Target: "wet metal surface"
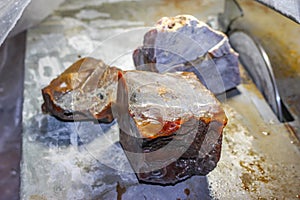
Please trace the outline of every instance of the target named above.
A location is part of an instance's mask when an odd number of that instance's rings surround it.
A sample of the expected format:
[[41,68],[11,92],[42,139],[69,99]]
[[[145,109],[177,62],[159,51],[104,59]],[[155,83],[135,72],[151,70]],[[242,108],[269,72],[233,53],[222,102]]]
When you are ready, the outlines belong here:
[[299,38],[300,32],[300,25],[289,19],[283,16],[279,13],[257,2],[253,1],[238,0],[237,2],[241,5],[244,13],[244,16],[235,21],[232,26],[232,29],[236,29],[245,31],[257,40],[265,50],[270,59],[280,96],[283,102],[291,114],[294,120],[288,123],[293,127],[298,138],[300,139],[300,118],[299,120],[300,112],[300,91],[298,88],[300,84],[300,42]]
[[[81,122],[69,123],[61,122],[52,117],[41,114],[42,97],[40,90],[79,57],[94,55],[118,66],[124,66],[128,69],[133,68],[131,54],[134,49],[125,49],[133,43],[141,44],[141,34],[126,34],[134,29],[153,24],[163,16],[170,16],[180,14],[191,14],[205,21],[213,19],[222,9],[218,10],[220,1],[201,0],[196,4],[192,4],[188,1],[126,1],[111,3],[100,3],[92,0],[84,1],[67,1],[51,16],[38,26],[28,32],[27,43],[23,121],[23,147],[21,199],[171,199],[295,199],[299,197],[300,157],[299,144],[288,131],[285,125],[279,122],[262,96],[243,70],[243,83],[237,88],[241,93],[223,102],[224,108],[229,120],[224,132],[223,144],[221,158],[216,169],[206,176],[196,176],[174,186],[159,186],[139,184],[118,142],[118,128],[116,124],[111,124],[111,129],[92,122]],[[107,39],[116,33],[120,36]]]

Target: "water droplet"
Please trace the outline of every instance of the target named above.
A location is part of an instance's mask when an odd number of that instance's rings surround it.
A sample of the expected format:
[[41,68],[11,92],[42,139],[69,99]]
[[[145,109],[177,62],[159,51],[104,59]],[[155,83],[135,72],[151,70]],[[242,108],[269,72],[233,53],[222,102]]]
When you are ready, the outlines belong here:
[[262,131],[262,134],[266,136],[270,135],[270,133],[266,131]]

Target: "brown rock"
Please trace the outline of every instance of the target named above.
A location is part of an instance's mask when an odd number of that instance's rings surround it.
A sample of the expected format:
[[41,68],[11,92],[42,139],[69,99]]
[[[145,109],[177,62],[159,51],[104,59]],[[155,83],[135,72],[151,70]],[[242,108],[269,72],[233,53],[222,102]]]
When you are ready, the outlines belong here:
[[113,118],[111,110],[111,103],[116,99],[116,90],[118,82],[118,74],[119,70],[117,68],[108,66],[101,61],[93,58],[83,58],[73,64],[60,75],[52,81],[49,85],[42,89],[42,92],[44,100],[42,107],[43,112],[51,114],[63,120],[71,121],[76,120],[82,120],[97,119],[103,122],[111,122]]
[[129,71],[124,73],[120,79],[118,87],[117,103],[115,109],[120,129],[120,142],[139,180],[143,182],[166,185],[167,184],[173,184],[186,179],[194,175],[205,175],[214,169],[220,158],[222,135],[222,131],[227,122],[225,114],[219,103],[212,94],[202,85],[194,74],[190,72],[183,72],[160,74],[143,71]]

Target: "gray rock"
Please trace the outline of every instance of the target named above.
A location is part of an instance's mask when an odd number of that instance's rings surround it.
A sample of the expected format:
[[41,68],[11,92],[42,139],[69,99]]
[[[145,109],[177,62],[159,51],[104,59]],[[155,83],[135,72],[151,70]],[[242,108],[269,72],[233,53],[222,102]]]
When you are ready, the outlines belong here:
[[143,45],[134,51],[133,55],[134,63],[137,69],[140,70],[152,71],[161,73],[164,72],[185,71],[194,72],[202,83],[215,94],[219,94],[235,87],[240,83],[240,77],[238,65],[238,54],[231,48],[226,35],[218,31],[214,30],[204,23],[189,15],[180,15],[175,17],[165,17],[158,21],[154,29],[147,32],[144,37]]

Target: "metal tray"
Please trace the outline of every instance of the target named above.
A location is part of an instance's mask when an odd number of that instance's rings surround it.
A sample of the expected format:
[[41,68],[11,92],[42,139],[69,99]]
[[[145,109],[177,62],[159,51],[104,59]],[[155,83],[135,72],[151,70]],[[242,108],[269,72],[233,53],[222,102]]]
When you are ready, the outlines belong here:
[[41,89],[79,57],[92,56],[103,59],[108,64],[119,66],[125,66],[127,70],[133,68],[131,56],[133,49],[141,43],[143,33],[148,29],[144,26],[151,25],[162,16],[169,16],[181,13],[190,13],[202,20],[209,21],[214,27],[217,13],[223,11],[219,1],[199,1],[197,5],[184,1],[113,1],[104,3],[100,1],[88,0],[89,1],[70,0],[65,3],[52,15],[39,25],[28,31],[27,42],[23,120],[23,151],[21,167],[21,199],[207,199],[298,199],[300,195],[299,189],[300,181],[300,154],[299,145],[295,137],[290,133],[287,125],[279,122],[262,96],[248,77],[241,66],[243,77],[243,83],[237,88],[240,94],[230,98],[222,98],[222,102],[229,120],[224,132],[222,152],[220,161],[215,169],[206,176],[195,176],[174,186],[163,186],[139,184],[118,142],[118,128],[116,123],[106,125],[93,122],[62,122],[50,116],[42,115],[40,107],[42,103]]

